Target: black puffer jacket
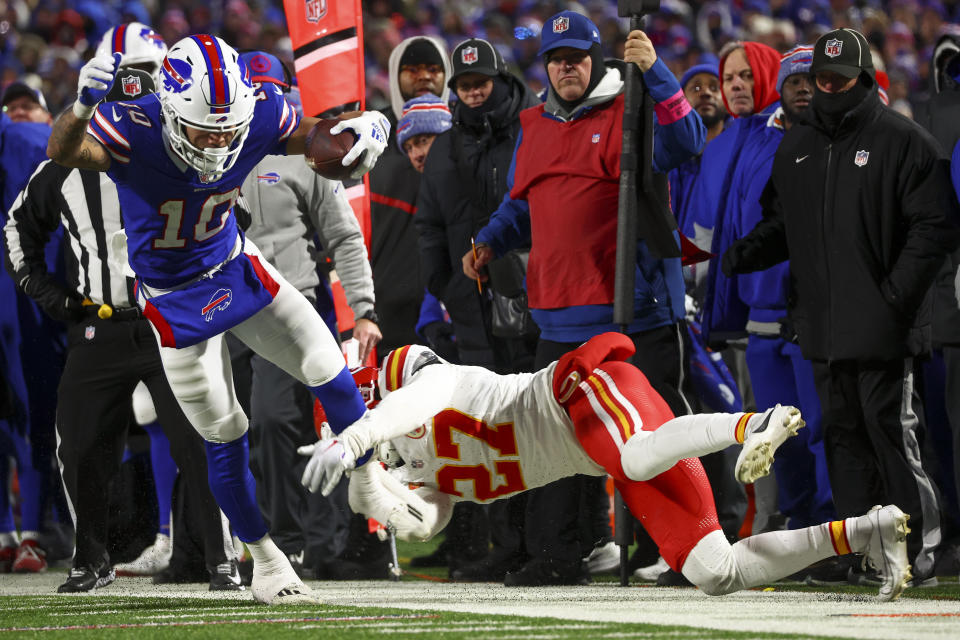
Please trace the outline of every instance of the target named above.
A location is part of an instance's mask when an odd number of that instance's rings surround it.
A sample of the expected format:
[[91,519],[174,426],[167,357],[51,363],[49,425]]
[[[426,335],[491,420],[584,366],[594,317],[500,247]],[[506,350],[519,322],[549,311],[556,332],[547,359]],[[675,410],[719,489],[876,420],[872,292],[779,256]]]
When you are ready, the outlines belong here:
[[734,243],[725,257],[725,268],[742,272],[766,268],[789,257],[791,265],[791,296],[789,312],[799,336],[803,355],[809,359],[891,360],[924,353],[930,349],[930,311],[927,293],[946,255],[958,246],[958,210],[950,181],[948,164],[939,156],[936,143],[927,132],[908,119],[884,106],[874,91],[846,117],[832,136],[817,119],[791,127],[778,148],[770,180],[763,195],[764,217],[750,234]]
[[493,346],[489,333],[490,306],[478,296],[476,283],[462,273],[461,258],[470,248],[471,237],[484,226],[507,192],[507,177],[519,130],[519,112],[540,102],[523,83],[511,75],[503,74],[511,87],[510,98],[485,115],[482,127],[469,127],[463,119],[463,105],[459,102],[453,109],[454,128],[437,137],[430,150],[421,182],[414,222],[418,230],[421,274],[428,290],[445,304],[453,322],[462,363],[483,365],[502,371],[512,369],[501,362],[489,363],[489,354]]
[[[933,92],[929,100],[918,107],[915,113],[916,121],[934,136],[939,144],[942,157],[949,160],[955,146],[960,138],[960,86],[946,70],[948,64],[960,54],[960,37],[947,34],[941,37],[935,47],[931,62],[930,76]],[[946,345],[960,346],[960,313],[955,286],[955,275],[960,265],[960,250],[955,250],[944,263],[936,279],[933,298],[933,343],[935,347]]]

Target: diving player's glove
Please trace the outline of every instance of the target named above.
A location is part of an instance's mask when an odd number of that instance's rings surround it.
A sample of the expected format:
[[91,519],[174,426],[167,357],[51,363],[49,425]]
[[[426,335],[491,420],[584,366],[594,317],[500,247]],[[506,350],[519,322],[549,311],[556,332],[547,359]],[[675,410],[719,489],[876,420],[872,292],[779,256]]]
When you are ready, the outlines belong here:
[[80,119],[87,120],[92,118],[97,105],[103,100],[113,85],[118,70],[121,57],[121,53],[114,53],[112,57],[96,56],[86,63],[80,70],[78,88],[78,97],[73,107],[74,114]]
[[302,446],[297,449],[298,455],[311,456],[301,477],[301,484],[314,494],[319,488],[323,496],[328,496],[336,487],[345,471],[354,468],[356,462],[351,452],[337,439],[319,441],[314,444]]
[[346,129],[350,129],[358,136],[358,140],[342,160],[342,166],[349,166],[362,155],[360,162],[351,175],[353,179],[358,179],[372,169],[379,157],[385,149],[390,131],[390,123],[384,115],[376,111],[365,111],[358,117],[341,121],[329,130],[331,134],[336,134]]

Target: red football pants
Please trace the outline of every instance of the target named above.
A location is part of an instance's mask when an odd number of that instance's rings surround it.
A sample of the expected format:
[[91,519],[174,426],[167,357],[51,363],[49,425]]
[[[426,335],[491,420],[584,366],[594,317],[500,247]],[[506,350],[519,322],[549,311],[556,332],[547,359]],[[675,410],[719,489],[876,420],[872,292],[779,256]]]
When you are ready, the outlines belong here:
[[[700,539],[711,532],[720,529],[711,488],[699,459],[691,458],[680,460],[666,471],[647,481],[634,481],[625,477],[621,463],[621,450],[626,441],[639,430],[651,432],[673,417],[671,410],[638,369],[622,361],[607,361],[600,364],[581,380],[578,388],[564,404],[574,424],[577,437],[588,455],[607,470],[632,514],[639,520],[659,547],[660,553],[671,568],[680,571],[687,556]],[[565,378],[564,372],[558,370],[555,379]]]

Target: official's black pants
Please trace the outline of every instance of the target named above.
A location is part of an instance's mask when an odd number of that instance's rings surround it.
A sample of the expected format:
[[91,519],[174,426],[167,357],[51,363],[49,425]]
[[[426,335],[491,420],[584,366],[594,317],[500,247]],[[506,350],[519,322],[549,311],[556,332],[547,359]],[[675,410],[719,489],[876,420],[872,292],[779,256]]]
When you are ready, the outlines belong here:
[[108,484],[119,468],[132,413],[132,394],[138,382],[143,381],[152,395],[159,421],[171,443],[171,454],[195,501],[197,517],[204,533],[204,550],[207,567],[213,567],[226,561],[225,544],[220,513],[208,485],[206,457],[203,441],[183,414],[170,388],[163,370],[157,344],[148,322],[144,319],[104,320],[91,316],[88,320],[69,327],[66,365],[59,385],[56,426],[59,441],[57,449],[63,482],[76,524],[76,548],[74,566],[98,566],[109,559],[106,549],[108,522]]
[[869,363],[853,361],[813,361],[815,380],[822,407],[824,442],[834,501],[838,516],[842,518],[861,515],[877,504],[895,504],[910,515],[911,532],[907,539],[914,575],[923,578],[933,575],[933,552],[940,541],[939,497],[937,487],[922,466],[920,455],[925,423],[922,404],[913,386],[913,361],[909,359]]

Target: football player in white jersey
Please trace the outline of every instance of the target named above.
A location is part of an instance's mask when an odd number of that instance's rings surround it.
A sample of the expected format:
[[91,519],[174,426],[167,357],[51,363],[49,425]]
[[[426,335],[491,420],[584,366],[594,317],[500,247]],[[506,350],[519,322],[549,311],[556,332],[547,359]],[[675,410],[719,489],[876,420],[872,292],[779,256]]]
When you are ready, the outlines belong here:
[[[118,69],[125,53],[119,48],[134,41],[150,55],[157,42],[141,25],[134,34],[128,26],[114,31],[108,47],[81,68],[77,101],[56,120],[47,151],[61,165],[106,172],[116,184],[126,238],[128,260],[137,277],[137,302],[154,329],[168,381],[185,415],[205,440],[211,490],[239,538],[246,543],[254,560],[253,597],[268,604],[318,601],[271,539],[254,497],[255,483],[248,466],[247,420],[235,396],[223,333],[229,330],[249,347],[306,385],[324,404],[333,429],[340,432],[366,411],[336,342],[310,302],[261,257],[256,247],[239,232],[232,210],[246,174],[267,154],[304,154],[306,138],[318,119],[300,117],[274,85],[255,87],[248,68],[235,50],[219,38],[205,33],[189,36],[171,46],[159,67],[159,93],[130,101],[100,104],[114,82],[126,82]],[[346,167],[359,158],[354,178],[370,170],[385,147],[390,125],[381,113],[370,111],[336,124],[331,133],[350,128],[358,139],[342,161]]]
[[[312,490],[331,491],[345,470],[350,470],[350,507],[394,529],[401,539],[428,540],[446,525],[454,501],[488,502],[574,474],[611,475],[626,504],[655,540],[665,561],[707,594],[719,595],[778,580],[830,555],[863,552],[883,576],[879,599],[891,600],[899,596],[911,576],[905,546],[908,516],[894,505],[876,508],[865,515],[798,530],[766,532],[730,545],[719,527],[710,486],[697,457],[738,443],[743,445],[735,470],[738,480],[748,483],[769,472],[775,449],[804,425],[797,408],[779,406],[764,413],[710,414],[675,417],[639,370],[623,361],[635,351],[631,340],[617,333],[599,335],[538,373],[501,376],[481,368],[449,365],[424,346],[408,346],[389,353],[379,374],[380,404],[336,437],[302,449],[312,456],[302,480]],[[355,460],[373,446],[394,470],[390,473],[377,463],[357,466]]]

